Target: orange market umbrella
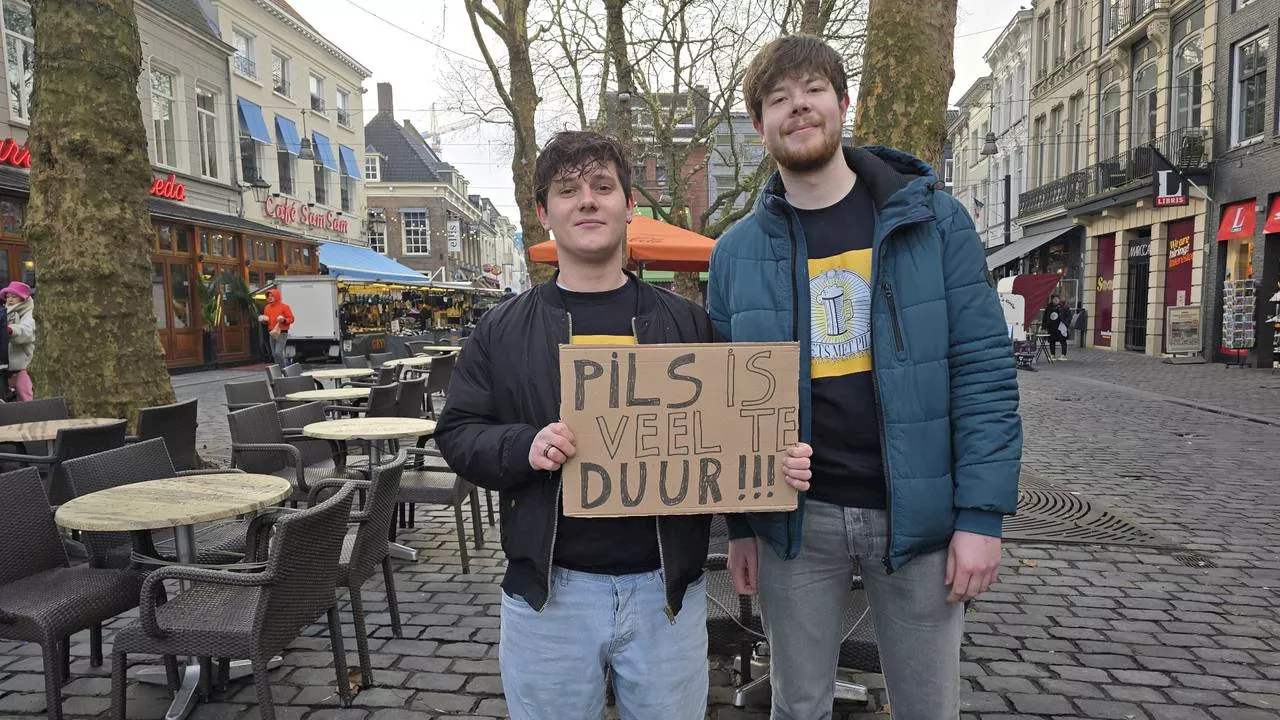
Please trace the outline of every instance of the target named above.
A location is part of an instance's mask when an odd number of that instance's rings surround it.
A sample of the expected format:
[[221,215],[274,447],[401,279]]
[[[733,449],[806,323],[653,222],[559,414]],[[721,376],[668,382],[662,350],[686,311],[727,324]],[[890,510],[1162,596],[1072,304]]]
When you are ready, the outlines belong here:
[[[692,231],[641,215],[634,215],[628,227],[627,238],[627,266],[644,269],[683,272],[702,272],[708,269],[711,251],[715,241]],[[554,239],[532,246],[529,250],[530,261],[553,265],[557,264],[556,246]]]

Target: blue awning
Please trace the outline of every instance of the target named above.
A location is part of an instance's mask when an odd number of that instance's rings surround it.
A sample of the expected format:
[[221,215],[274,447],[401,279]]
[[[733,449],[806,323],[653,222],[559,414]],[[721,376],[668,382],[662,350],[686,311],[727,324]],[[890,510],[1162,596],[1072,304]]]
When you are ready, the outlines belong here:
[[313,142],[315,146],[315,152],[317,157],[325,167],[333,171],[338,171],[338,166],[335,159],[332,147],[328,138],[324,135],[317,132],[313,132]]
[[238,112],[241,128],[249,134],[255,141],[266,144],[271,144],[271,138],[263,116],[262,109],[259,105],[238,96]]
[[300,152],[300,137],[295,123],[289,119],[277,114],[275,117],[275,122],[278,144],[292,154],[297,156]]
[[365,247],[330,241],[322,241],[319,246],[319,261],[328,268],[330,274],[343,279],[392,282],[412,284],[428,285],[429,281],[423,274]]
[[356,180],[362,180],[363,176],[353,149],[344,145],[339,145],[339,151],[340,159],[344,167],[343,170],[346,175]]

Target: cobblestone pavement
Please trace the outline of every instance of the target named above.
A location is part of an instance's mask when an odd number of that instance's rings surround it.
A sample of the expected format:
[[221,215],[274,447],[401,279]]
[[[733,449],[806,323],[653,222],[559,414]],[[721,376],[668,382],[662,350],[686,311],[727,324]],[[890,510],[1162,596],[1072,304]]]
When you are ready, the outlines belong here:
[[[1195,568],[1181,564],[1169,549],[1008,543],[1000,582],[971,607],[963,656],[965,720],[1088,718],[1128,720],[1259,720],[1280,718],[1280,614],[1276,600],[1280,579],[1280,427],[1188,406],[1187,401],[1280,419],[1280,377],[1261,371],[1166,365],[1142,357],[1072,350],[1072,360],[1021,374],[1027,467],[1059,488],[1094,499],[1212,564]],[[397,588],[406,623],[406,639],[392,639],[380,584],[372,581],[364,594],[371,616],[377,687],[361,691],[352,710],[337,707],[326,638],[319,624],[292,645],[281,668],[272,671],[279,718],[389,720],[395,718],[504,717],[497,663],[498,583],[503,571],[494,528],[487,528],[486,549],[474,553],[470,575],[462,575],[448,511],[440,511],[401,536],[420,551],[419,563],[398,565]],[[3,643],[0,652],[0,717],[38,717],[44,708],[39,650],[33,646]],[[228,445],[221,382],[261,376],[261,370],[175,377],[179,396],[201,398],[201,441],[207,458],[225,463]],[[86,634],[74,640],[73,680],[63,690],[69,716],[100,717],[108,707],[108,668],[88,669]],[[257,718],[252,685],[242,680],[197,709],[195,718]],[[718,662],[712,672],[712,719],[766,718],[767,712],[729,707],[731,676]],[[168,699],[158,687],[130,686],[129,718],[160,718]],[[841,707],[845,720],[877,718],[878,701],[868,708]]]

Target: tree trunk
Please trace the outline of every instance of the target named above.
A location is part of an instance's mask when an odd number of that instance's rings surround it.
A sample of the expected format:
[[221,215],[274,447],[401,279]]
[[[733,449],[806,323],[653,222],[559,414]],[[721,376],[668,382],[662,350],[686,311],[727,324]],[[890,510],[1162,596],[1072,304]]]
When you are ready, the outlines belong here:
[[913,154],[936,168],[940,167],[945,135],[945,121],[948,93],[954,77],[953,42],[958,0],[869,0],[867,38],[855,115],[855,143],[888,145]]
[[140,407],[173,402],[175,396],[165,367],[153,309],[150,254],[153,235],[147,196],[152,174],[138,94],[141,48],[132,0],[36,0],[33,4],[36,61],[30,142],[32,160],[30,201],[25,227],[38,272],[36,304],[37,339],[32,371],[40,396],[65,396],[74,415],[133,418]]
[[633,84],[632,67],[627,51],[627,41],[623,13],[628,0],[605,0],[606,16],[606,43],[609,59],[612,63],[617,81],[616,93],[628,93],[628,98],[625,102],[618,98],[617,106],[616,134],[625,158],[634,163],[635,159],[631,157],[632,149],[632,104],[636,99],[636,89]]

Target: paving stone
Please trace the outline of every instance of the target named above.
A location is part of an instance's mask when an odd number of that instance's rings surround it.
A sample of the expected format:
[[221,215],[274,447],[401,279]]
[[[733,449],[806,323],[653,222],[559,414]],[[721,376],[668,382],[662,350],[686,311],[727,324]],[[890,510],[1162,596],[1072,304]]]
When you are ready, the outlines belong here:
[[1112,699],[1128,702],[1141,703],[1167,703],[1166,697],[1153,687],[1137,685],[1107,685],[1102,688]]
[[1260,708],[1270,708],[1280,713],[1280,695],[1276,695],[1242,692],[1232,692],[1227,694],[1234,700],[1248,706]]
[[475,712],[479,715],[483,716],[508,717],[508,710],[506,700],[499,698],[490,698],[481,701]]
[[1275,720],[1276,715],[1274,711],[1243,707],[1213,707],[1208,710],[1213,716],[1219,720]]
[[1112,673],[1117,682],[1126,684],[1152,686],[1161,687],[1173,684],[1172,680],[1167,675],[1158,672],[1142,670],[1131,670],[1117,669]]
[[1050,667],[1051,671],[1057,674],[1064,679],[1083,682],[1098,683],[1105,683],[1111,681],[1111,676],[1107,671],[1099,668],[1066,666],[1059,665]]
[[77,696],[64,698],[62,705],[64,716],[90,716],[105,717],[110,710],[111,702],[109,697],[101,697]]
[[988,663],[988,668],[993,674],[1005,676],[1032,677],[1048,677],[1048,672],[1033,664],[1021,662],[1004,662],[999,661]]
[[1143,708],[1148,712],[1153,720],[1212,720],[1210,716],[1204,711],[1195,707],[1190,707],[1183,705],[1144,704]]
[[469,712],[478,703],[474,697],[462,694],[427,692],[419,692],[413,697],[411,708],[430,710],[439,714]]
[[1020,693],[1033,694],[1037,692],[1036,686],[1027,678],[1017,677],[983,676],[974,679],[977,685],[981,687],[986,691],[996,693]]
[[0,698],[0,711],[33,713],[43,711],[46,707],[45,694],[41,693],[12,693]]
[[503,687],[501,677],[494,675],[486,675],[482,676],[477,676],[467,683],[466,689],[468,693],[472,694],[493,695],[499,695],[503,694]]
[[452,643],[450,644],[444,644],[435,649],[435,655],[441,657],[449,657],[475,659],[484,657],[490,651],[490,646],[478,643]]
[[1105,699],[1107,697],[1099,687],[1090,683],[1071,680],[1051,679],[1040,679],[1038,682],[1046,692],[1071,697]]
[[1210,675],[1198,674],[1188,674],[1176,673],[1173,680],[1184,686],[1200,689],[1231,691],[1236,689],[1236,685],[1229,679]]
[[355,708],[348,708],[346,709],[323,709],[315,711],[307,716],[307,720],[364,720],[370,715],[367,710]]
[[432,713],[425,711],[397,708],[395,709],[382,709],[375,712],[369,716],[369,720],[431,720],[434,716]]
[[1088,699],[1080,699],[1075,702],[1084,717],[1096,720],[1134,720],[1145,719],[1149,716],[1137,706],[1131,703]]
[[970,692],[962,694],[961,701],[961,710],[966,711],[983,713],[1005,711],[1010,708],[1001,694],[993,692]]
[[1008,695],[1008,699],[1019,712],[1035,715],[1065,715],[1075,712],[1070,702],[1067,698],[1060,695],[1042,694],[1015,694]]

